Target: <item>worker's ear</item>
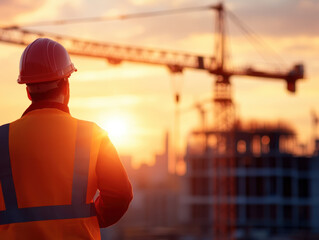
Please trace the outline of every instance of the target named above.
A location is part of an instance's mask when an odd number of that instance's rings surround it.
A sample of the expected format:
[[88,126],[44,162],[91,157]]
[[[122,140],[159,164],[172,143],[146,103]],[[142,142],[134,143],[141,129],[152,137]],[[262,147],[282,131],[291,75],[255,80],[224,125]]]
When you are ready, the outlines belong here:
[[30,101],[32,101],[32,99],[30,93],[28,89],[28,87],[26,87],[27,94]]

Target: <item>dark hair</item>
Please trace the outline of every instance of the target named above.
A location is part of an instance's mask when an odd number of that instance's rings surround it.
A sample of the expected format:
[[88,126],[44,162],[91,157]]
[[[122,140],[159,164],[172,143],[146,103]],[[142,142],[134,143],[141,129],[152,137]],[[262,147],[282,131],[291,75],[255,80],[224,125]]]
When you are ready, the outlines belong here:
[[[58,97],[64,90],[66,86],[67,88],[68,82],[68,81],[63,80],[59,80],[57,84],[57,87],[50,89],[44,92],[40,91],[34,91],[36,92],[29,91],[30,96],[33,102],[47,100],[49,100]],[[29,84],[28,87],[32,88],[31,84],[30,86]]]

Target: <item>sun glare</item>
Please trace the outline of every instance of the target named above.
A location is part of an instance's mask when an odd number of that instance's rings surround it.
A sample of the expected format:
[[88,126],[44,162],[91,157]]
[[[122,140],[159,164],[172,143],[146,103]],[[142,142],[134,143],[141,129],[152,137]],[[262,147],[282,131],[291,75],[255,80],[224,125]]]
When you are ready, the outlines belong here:
[[97,116],[96,120],[95,120],[98,125],[106,131],[111,141],[120,155],[134,155],[137,151],[140,152],[142,151],[140,150],[141,144],[140,137],[138,137],[138,127],[135,116],[130,112],[120,112],[116,111],[112,112],[110,110],[107,114],[103,113]]
[[125,137],[125,136],[127,132],[127,123],[125,119],[124,118],[116,117],[111,117],[113,118],[105,119],[105,120],[102,124],[102,128],[106,130],[111,140],[115,141],[117,142],[121,140],[121,138]]

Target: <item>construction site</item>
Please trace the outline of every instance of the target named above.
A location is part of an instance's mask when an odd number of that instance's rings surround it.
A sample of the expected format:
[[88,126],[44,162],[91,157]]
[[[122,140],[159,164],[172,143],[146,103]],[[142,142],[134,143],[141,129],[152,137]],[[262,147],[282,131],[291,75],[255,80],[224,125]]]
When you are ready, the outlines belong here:
[[[289,121],[279,121],[243,120],[239,116],[233,96],[232,79],[236,77],[249,77],[253,81],[264,81],[270,79],[274,82],[281,82],[289,94],[295,94],[299,81],[305,78],[305,66],[301,62],[292,63],[288,69],[258,68],[253,65],[233,68],[228,61],[228,43],[226,27],[226,15],[236,22],[245,33],[250,30],[227,8],[227,4],[221,2],[209,6],[169,10],[119,16],[123,19],[133,17],[149,17],[149,15],[162,15],[207,10],[214,13],[214,54],[198,55],[185,52],[139,47],[88,40],[26,29],[22,26],[11,25],[0,28],[0,42],[18,45],[27,45],[38,37],[47,37],[62,43],[71,55],[106,60],[110,64],[118,66],[123,62],[129,62],[145,65],[153,65],[167,68],[173,77],[182,75],[185,70],[193,70],[208,73],[213,80],[212,96],[207,99],[200,99],[187,109],[199,113],[198,125],[188,130],[187,136],[181,134],[180,129],[183,122],[182,93],[174,90],[174,124],[172,131],[167,131],[164,135],[160,152],[156,154],[152,165],[142,164],[137,168],[132,168],[132,157],[127,154],[123,155],[119,152],[122,161],[133,184],[134,200],[128,212],[120,222],[109,228],[101,230],[102,239],[119,240],[294,240],[319,239],[319,191],[317,187],[319,183],[319,139],[316,135],[318,119],[313,113],[313,135],[310,148],[299,144],[295,128]],[[177,171],[179,166],[183,168],[182,172]]]

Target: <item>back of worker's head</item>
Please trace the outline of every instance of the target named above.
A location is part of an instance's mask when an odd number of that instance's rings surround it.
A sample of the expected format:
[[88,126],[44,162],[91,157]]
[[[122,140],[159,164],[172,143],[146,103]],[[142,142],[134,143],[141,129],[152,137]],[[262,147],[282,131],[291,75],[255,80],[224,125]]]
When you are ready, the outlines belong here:
[[20,61],[20,73],[18,79],[18,84],[26,84],[29,98],[33,101],[54,100],[64,95],[69,96],[69,86],[68,79],[70,76],[76,69],[71,61],[68,53],[62,45],[52,40],[45,38],[39,38],[27,46],[22,55]]
[[65,79],[64,79],[42,83],[31,84],[27,84],[27,91],[29,99],[33,102],[42,101],[59,101],[59,102],[67,104],[69,99],[69,83],[67,78]]

